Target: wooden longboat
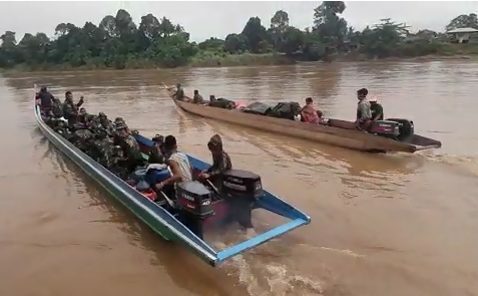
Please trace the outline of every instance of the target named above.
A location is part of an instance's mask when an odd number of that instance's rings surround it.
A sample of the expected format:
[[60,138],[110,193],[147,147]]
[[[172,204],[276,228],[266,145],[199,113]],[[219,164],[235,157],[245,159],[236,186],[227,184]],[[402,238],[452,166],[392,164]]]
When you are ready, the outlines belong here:
[[413,153],[417,151],[441,147],[441,142],[436,140],[415,134],[405,141],[400,141],[376,135],[358,130],[354,128],[354,123],[349,121],[334,119],[330,119],[328,124],[313,124],[261,115],[246,113],[236,109],[226,109],[191,103],[188,101],[177,100],[173,98],[171,90],[169,89],[169,95],[177,106],[187,112],[199,116],[268,132],[314,141],[320,143],[332,145],[361,151],[372,152],[402,152]]

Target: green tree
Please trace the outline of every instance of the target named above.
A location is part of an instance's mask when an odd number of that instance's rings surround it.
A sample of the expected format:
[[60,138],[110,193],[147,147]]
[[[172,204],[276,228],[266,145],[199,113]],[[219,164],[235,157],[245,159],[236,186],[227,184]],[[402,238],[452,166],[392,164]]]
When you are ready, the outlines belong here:
[[[261,24],[260,18],[256,17],[251,17],[243,29],[242,34],[246,37],[247,41],[248,47],[252,52],[257,53],[262,51],[263,47],[258,45],[263,41],[267,41],[267,33],[265,28]],[[260,44],[263,45],[264,43]]]
[[1,41],[2,39],[2,45],[1,43],[2,48],[6,49],[10,49],[15,48],[16,44],[15,32],[10,31],[6,31],[3,35],[0,36]]
[[407,26],[404,24],[392,22],[390,19],[382,19],[380,24],[375,25],[372,30],[368,27],[364,29],[360,37],[362,45],[361,50],[371,56],[382,57],[392,56],[400,43],[408,33]]
[[45,62],[47,53],[47,48],[49,44],[49,38],[43,33],[37,33],[35,37],[31,33],[26,33],[18,45],[19,51],[23,61],[28,61],[33,64]]
[[284,32],[285,30],[289,25],[289,18],[288,13],[282,10],[278,10],[271,19],[271,29],[276,30],[280,32]]
[[226,38],[224,44],[224,50],[228,52],[233,54],[237,53],[241,53],[247,50],[248,46],[247,45],[247,40],[245,36],[241,34],[228,34]]
[[116,25],[116,20],[114,16],[108,15],[102,19],[102,20],[99,25],[99,28],[106,33],[106,35],[110,38],[117,37],[119,36],[119,32]]
[[1,42],[0,53],[0,66],[3,67],[8,67],[12,66],[16,63],[18,59],[18,55],[16,47],[16,43],[15,32],[11,31],[7,31],[2,35],[0,37]]
[[472,28],[478,29],[478,21],[477,14],[473,13],[472,13],[468,15],[461,15],[455,18],[446,26],[446,30],[448,31],[459,28],[471,27]]
[[284,33],[278,48],[279,51],[287,54],[291,54],[301,49],[302,49],[304,42],[304,33],[300,30],[296,28],[292,27],[287,27]]
[[145,16],[142,16],[141,21],[139,28],[139,30],[144,36],[150,40],[152,40],[158,37],[159,37],[160,27],[160,23],[156,17],[152,14],[149,14]]
[[198,44],[199,49],[204,50],[212,50],[219,51],[223,49],[224,49],[225,42],[224,40],[212,37]]
[[342,14],[346,7],[343,1],[325,1],[314,10],[314,32],[318,34],[323,41],[333,46],[339,47],[342,45],[345,36],[347,32],[347,23],[344,19],[339,17],[338,14]]

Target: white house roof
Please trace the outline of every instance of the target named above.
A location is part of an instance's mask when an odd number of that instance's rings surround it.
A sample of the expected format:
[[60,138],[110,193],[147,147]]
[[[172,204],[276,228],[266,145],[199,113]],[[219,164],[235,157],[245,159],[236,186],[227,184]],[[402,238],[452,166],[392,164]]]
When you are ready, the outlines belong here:
[[451,34],[458,33],[469,33],[478,32],[478,30],[470,27],[465,27],[467,28],[459,28],[452,30],[446,32],[449,33],[453,33]]

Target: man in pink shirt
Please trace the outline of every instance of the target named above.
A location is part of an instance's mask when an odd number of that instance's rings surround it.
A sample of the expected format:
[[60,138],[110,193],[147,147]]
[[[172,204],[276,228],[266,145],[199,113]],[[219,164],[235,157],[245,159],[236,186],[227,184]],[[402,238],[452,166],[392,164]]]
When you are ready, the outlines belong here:
[[306,98],[306,104],[302,109],[300,113],[302,118],[302,121],[308,123],[319,124],[320,119],[318,115],[316,110],[313,105],[313,101],[311,97],[307,97],[309,98]]

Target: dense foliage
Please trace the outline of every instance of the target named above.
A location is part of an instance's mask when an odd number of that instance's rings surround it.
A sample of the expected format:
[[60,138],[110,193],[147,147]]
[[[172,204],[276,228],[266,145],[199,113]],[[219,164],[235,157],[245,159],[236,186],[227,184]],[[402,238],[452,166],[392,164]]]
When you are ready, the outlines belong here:
[[[369,57],[414,56],[436,53],[446,47],[437,37],[437,33],[425,29],[415,34],[410,34],[405,25],[395,23],[388,19],[383,19],[379,24],[365,28],[362,32],[356,31],[340,16],[346,8],[343,1],[327,1],[320,4],[314,11],[313,25],[311,29],[301,30],[289,25],[289,15],[283,10],[278,11],[272,16],[268,30],[263,26],[260,17],[251,17],[245,25],[242,32],[229,34],[225,39],[210,38],[198,44],[189,41],[189,35],[180,25],[174,24],[165,17],[158,19],[152,13],[141,17],[140,25],[136,25],[128,12],[122,9],[118,10],[115,16],[109,15],[104,17],[98,25],[87,21],[82,28],[69,23],[60,23],[55,29],[55,35],[50,39],[44,32],[33,35],[28,33],[17,43],[15,32],[7,31],[0,37],[0,68],[6,68],[18,65],[25,65],[31,68],[42,68],[56,65],[74,67],[109,67],[118,68],[163,66],[164,67],[175,67],[191,63],[197,65],[203,64],[220,65],[224,63],[240,64],[259,61],[254,55],[265,58],[265,63],[270,63],[272,59],[277,59],[285,57],[304,60],[317,60],[345,53],[358,53]],[[468,15],[461,15],[452,20],[446,30],[464,27],[478,28],[477,15],[473,13]],[[242,59],[230,58],[231,55],[242,55]]]

